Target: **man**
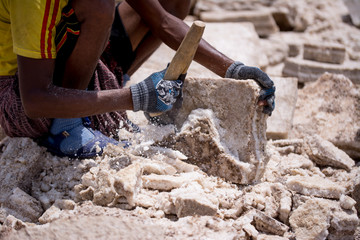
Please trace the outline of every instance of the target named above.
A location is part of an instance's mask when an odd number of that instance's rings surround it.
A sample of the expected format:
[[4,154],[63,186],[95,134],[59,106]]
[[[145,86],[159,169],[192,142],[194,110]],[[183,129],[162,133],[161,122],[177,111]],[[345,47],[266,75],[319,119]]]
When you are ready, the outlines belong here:
[[[129,128],[133,126],[127,119],[124,110],[152,112],[164,112],[170,110],[181,92],[182,81],[167,81],[163,79],[164,71],[152,74],[149,78],[129,88],[122,88],[125,74],[131,76],[139,67],[158,47],[162,41],[176,51],[189,27],[182,22],[190,9],[190,0],[127,0],[116,6],[113,0],[0,0],[0,31],[3,37],[0,41],[0,122],[7,135],[41,139],[41,143],[51,152],[59,156],[78,157],[90,157],[100,153],[108,143],[120,144],[107,136],[116,135],[115,130],[122,126]],[[265,113],[270,114],[274,106],[274,86],[269,77],[258,68],[249,67],[228,58],[202,40],[194,59],[220,76],[241,79],[255,79],[264,90],[261,98]],[[168,87],[168,96],[163,96],[156,90],[159,85]],[[171,100],[166,103],[165,98]]]

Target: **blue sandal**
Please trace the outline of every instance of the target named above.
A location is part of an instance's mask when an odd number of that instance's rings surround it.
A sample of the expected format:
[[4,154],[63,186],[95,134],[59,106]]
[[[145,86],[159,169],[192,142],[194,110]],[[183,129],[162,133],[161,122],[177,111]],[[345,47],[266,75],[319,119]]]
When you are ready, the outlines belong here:
[[85,128],[95,136],[93,138],[82,146],[75,152],[65,152],[61,150],[61,144],[63,140],[70,136],[70,135],[66,130],[56,135],[50,134],[44,139],[41,140],[39,144],[47,148],[47,151],[55,155],[60,157],[79,158],[89,158],[102,155],[104,149],[109,143],[115,145],[122,145],[125,149],[131,145],[128,141],[123,141],[119,142],[102,134],[101,132],[94,130],[88,127]]

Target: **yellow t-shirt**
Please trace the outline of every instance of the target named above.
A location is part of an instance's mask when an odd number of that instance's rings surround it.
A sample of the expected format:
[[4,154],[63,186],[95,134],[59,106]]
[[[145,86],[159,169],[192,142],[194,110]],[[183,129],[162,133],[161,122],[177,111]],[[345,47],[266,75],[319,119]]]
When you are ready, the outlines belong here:
[[61,18],[61,11],[67,4],[69,0],[0,0],[0,76],[14,75],[17,70],[17,55],[38,59],[52,59],[56,58],[56,47],[54,42],[56,31],[56,26],[59,22]]

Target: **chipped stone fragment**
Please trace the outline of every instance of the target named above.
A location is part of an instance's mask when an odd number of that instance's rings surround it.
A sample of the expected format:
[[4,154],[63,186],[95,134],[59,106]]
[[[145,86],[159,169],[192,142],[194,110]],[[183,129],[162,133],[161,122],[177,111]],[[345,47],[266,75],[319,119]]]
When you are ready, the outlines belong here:
[[115,188],[114,190],[113,184],[114,180],[112,175],[107,170],[103,170],[101,169],[98,173],[96,178],[97,184],[98,187],[95,189],[93,197],[93,202],[98,205],[106,206],[111,203],[114,199],[116,195]]
[[256,210],[256,214],[254,216],[255,225],[257,229],[258,230],[266,233],[283,236],[289,229],[289,227],[282,223],[258,210]]
[[306,139],[307,146],[306,151],[310,159],[320,166],[328,166],[345,169],[345,170],[350,171],[355,164],[355,162],[343,151],[339,149],[330,142],[322,138],[318,135],[313,136],[308,136]]
[[121,196],[125,196],[130,206],[134,206],[135,204],[135,199],[137,194],[140,190],[142,185],[142,182],[141,177],[143,172],[143,168],[140,163],[135,163],[117,172],[114,181],[114,187],[116,192]]
[[301,194],[309,196],[314,196],[333,199],[339,199],[341,195],[345,193],[345,188],[337,183],[333,182],[330,180],[317,176],[306,176],[308,177],[300,176],[290,176],[286,183],[287,187],[292,190]]
[[267,119],[267,127],[266,134],[267,138],[274,139],[284,139],[288,138],[289,132],[291,131],[294,113],[296,105],[297,98],[298,84],[298,80],[295,78],[288,78],[272,77],[276,87],[276,107],[272,114],[272,116]]
[[11,215],[8,215],[6,218],[4,223],[3,226],[9,228],[16,230],[19,230],[26,227],[26,224],[21,220]]
[[217,212],[218,208],[217,207],[213,202],[209,201],[206,195],[197,193],[189,193],[177,197],[175,201],[176,215],[179,217],[194,216],[198,215],[199,216],[214,216]]
[[303,204],[294,211],[290,217],[290,225],[295,233],[297,240],[322,239],[326,239],[329,233],[328,229],[330,226],[329,205],[325,204],[320,200],[316,199],[310,199]]
[[15,188],[12,192],[7,201],[4,205],[8,210],[9,213],[19,219],[28,222],[37,222],[39,217],[42,215],[43,211],[40,202],[20,189],[21,188]]
[[275,21],[270,11],[262,10],[256,11],[223,11],[219,12],[215,11],[213,12],[209,11],[200,13],[200,19],[207,22],[251,22],[255,25],[255,29],[259,36],[264,37],[268,36],[279,31]]
[[167,191],[172,190],[172,189],[181,187],[183,184],[188,183],[195,181],[198,181],[204,177],[203,175],[197,172],[192,172],[188,173],[185,173],[177,175],[179,176],[161,175],[151,174],[142,176],[142,185],[144,188],[160,190],[161,191]]
[[355,180],[354,189],[351,195],[352,197],[356,202],[355,207],[358,213],[360,213],[360,177],[359,177]]
[[304,49],[303,58],[307,60],[311,60],[319,62],[338,64],[342,64],[345,60],[346,50],[344,46],[339,44],[329,43],[324,44],[322,43],[305,43],[304,45]]
[[288,240],[288,238],[279,236],[271,235],[261,234],[257,236],[257,240]]
[[60,218],[61,213],[61,209],[60,209],[56,206],[54,205],[52,206],[46,210],[43,214],[39,219],[39,221],[41,224],[45,224],[56,220]]
[[165,162],[175,168],[177,172],[181,173],[184,172],[193,172],[199,170],[199,167],[195,165],[191,164],[189,164],[181,160],[176,158],[172,158],[165,156],[161,154],[159,154],[152,157],[152,159],[154,159]]
[[345,64],[340,65],[334,64],[316,62],[297,58],[288,58],[285,63],[283,70],[283,75],[289,77],[297,77],[300,83],[316,81],[320,77],[326,72],[334,74],[342,74],[348,78],[356,84],[360,84],[360,67],[358,62],[352,62],[350,61]]
[[341,195],[340,200],[340,205],[343,209],[350,210],[355,206],[356,202],[354,199],[346,195]]

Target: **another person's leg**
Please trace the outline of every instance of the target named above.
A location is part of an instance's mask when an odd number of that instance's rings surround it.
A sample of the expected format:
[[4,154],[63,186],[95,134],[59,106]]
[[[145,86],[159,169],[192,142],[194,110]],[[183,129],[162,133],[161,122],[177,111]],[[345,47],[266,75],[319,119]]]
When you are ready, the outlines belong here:
[[[124,1],[119,5],[117,9],[124,27],[131,43],[132,49],[135,53],[135,57],[126,73],[130,76],[148,59],[161,44],[161,40],[152,34],[149,29],[138,14]],[[181,19],[183,19],[188,15],[190,7],[190,0],[176,0],[172,1],[166,0],[159,0],[164,9],[173,15]]]
[[[55,73],[60,75],[57,83],[65,88],[86,89],[93,75],[99,59],[107,44],[113,20],[115,8],[113,0],[99,1],[101,0],[73,0],[70,5],[63,10],[69,10],[63,15],[68,16],[74,14],[71,18],[66,19],[63,16],[63,21],[75,20],[76,24],[80,25],[80,33],[74,43],[66,43],[72,47],[67,48],[68,53],[63,53],[61,47],[57,60],[57,67],[61,66]],[[84,120],[80,118],[73,118],[71,119],[53,119],[49,132],[51,132],[43,143],[51,152],[57,155],[61,155],[73,157],[91,157],[97,154],[101,154],[104,147],[109,143],[118,144],[115,140],[108,138],[101,133],[90,129]]]

